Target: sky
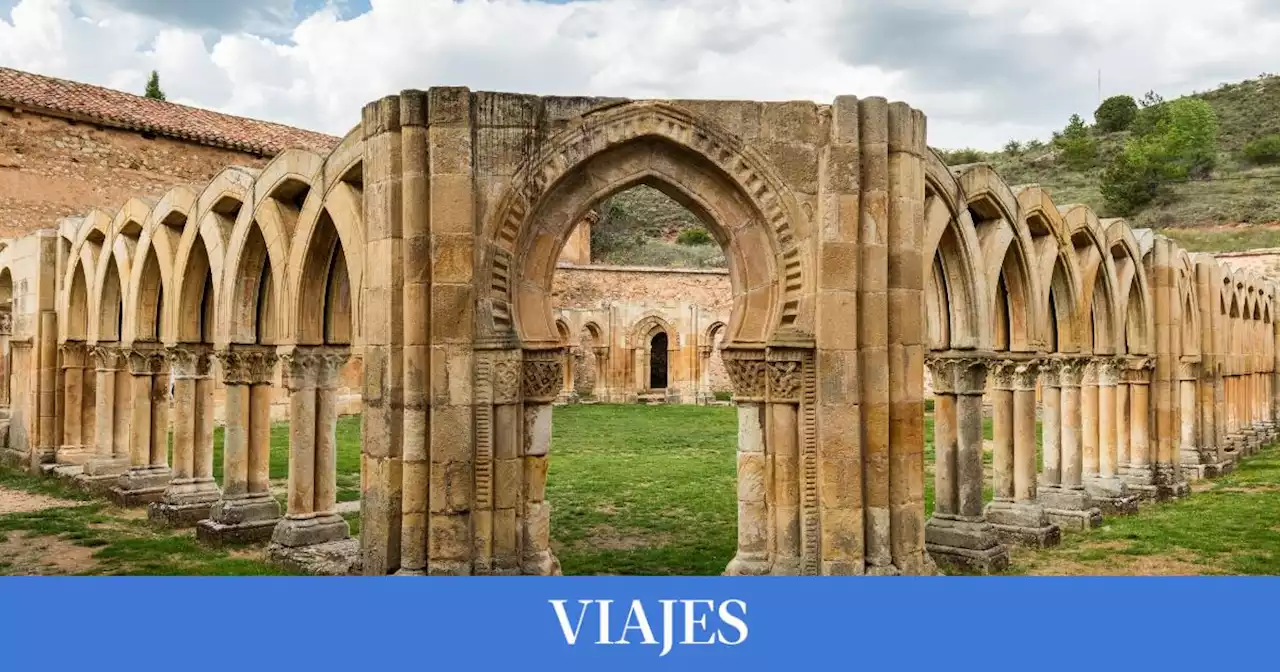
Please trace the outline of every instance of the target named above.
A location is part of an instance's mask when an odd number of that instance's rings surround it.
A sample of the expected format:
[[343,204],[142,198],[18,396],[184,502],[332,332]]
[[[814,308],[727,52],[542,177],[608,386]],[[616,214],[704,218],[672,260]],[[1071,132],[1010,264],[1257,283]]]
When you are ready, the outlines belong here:
[[1169,98],[1280,70],[1280,0],[455,0],[0,0],[0,65],[141,93],[151,69],[157,69],[169,100],[341,135],[357,124],[362,104],[401,89],[445,85],[548,95],[591,95],[636,97],[832,101],[836,95],[877,96],[906,101],[928,114],[930,146],[995,150],[1011,139],[1047,138],[1075,112],[1090,120],[1101,96],[1154,90]]

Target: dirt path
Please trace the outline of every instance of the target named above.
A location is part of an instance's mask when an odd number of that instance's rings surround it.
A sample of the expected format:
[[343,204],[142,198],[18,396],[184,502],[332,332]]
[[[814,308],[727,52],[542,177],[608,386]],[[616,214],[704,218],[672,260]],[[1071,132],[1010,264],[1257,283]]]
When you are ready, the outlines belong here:
[[0,515],[30,512],[53,508],[78,506],[84,503],[11,489],[0,486]]

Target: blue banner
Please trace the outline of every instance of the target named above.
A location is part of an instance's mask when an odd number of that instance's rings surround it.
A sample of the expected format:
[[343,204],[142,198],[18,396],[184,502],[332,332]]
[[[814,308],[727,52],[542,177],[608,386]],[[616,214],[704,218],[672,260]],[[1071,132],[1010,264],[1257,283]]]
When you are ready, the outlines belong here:
[[1275,668],[1269,647],[1280,580],[1268,578],[390,578],[119,578],[0,578],[0,670],[207,670],[228,671],[485,670],[765,670],[791,672],[798,664],[822,664],[822,670],[991,670],[1006,667],[1042,670]]

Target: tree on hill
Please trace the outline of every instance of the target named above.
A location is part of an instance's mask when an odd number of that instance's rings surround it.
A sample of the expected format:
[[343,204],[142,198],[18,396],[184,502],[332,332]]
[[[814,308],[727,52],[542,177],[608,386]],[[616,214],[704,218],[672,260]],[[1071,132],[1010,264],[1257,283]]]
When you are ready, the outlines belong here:
[[144,97],[163,101],[166,100],[165,94],[160,87],[158,72],[153,69],[147,82]]
[[1217,118],[1211,106],[1203,100],[1195,98],[1182,98],[1167,103],[1162,101],[1145,107],[1143,111],[1158,109],[1148,120],[1153,124],[1131,139],[1103,174],[1100,189],[1110,214],[1129,216],[1155,199],[1164,183],[1208,177],[1215,165],[1218,130]]
[[1097,154],[1097,143],[1090,135],[1088,129],[1079,114],[1073,114],[1064,130],[1055,136],[1055,143],[1061,149],[1063,158],[1068,166],[1074,169],[1086,169],[1092,166]]
[[1117,95],[1106,98],[1094,113],[1097,128],[1103,132],[1115,132],[1127,130],[1137,116],[1138,106],[1135,100],[1130,95]]

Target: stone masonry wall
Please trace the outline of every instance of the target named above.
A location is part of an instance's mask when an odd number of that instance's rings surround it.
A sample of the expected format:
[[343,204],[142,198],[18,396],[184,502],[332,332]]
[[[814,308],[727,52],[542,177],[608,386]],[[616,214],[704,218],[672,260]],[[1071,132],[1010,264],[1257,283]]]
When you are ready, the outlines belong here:
[[179,184],[202,185],[226,166],[262,167],[267,159],[254,155],[161,137],[147,137],[140,133],[80,123],[30,112],[0,109],[0,237],[16,237],[37,229],[54,227],[59,217],[80,216],[93,206],[112,213],[131,197],[141,195],[157,196]]
[[712,311],[730,310],[733,304],[728,272],[722,269],[684,269],[606,266],[602,265],[580,266],[560,263],[554,277],[552,290],[556,308],[579,309],[600,307],[608,302],[662,304],[691,303]]
[[1214,256],[1232,266],[1251,270],[1272,278],[1280,278],[1280,248],[1260,248],[1251,250],[1232,252],[1214,253]]

